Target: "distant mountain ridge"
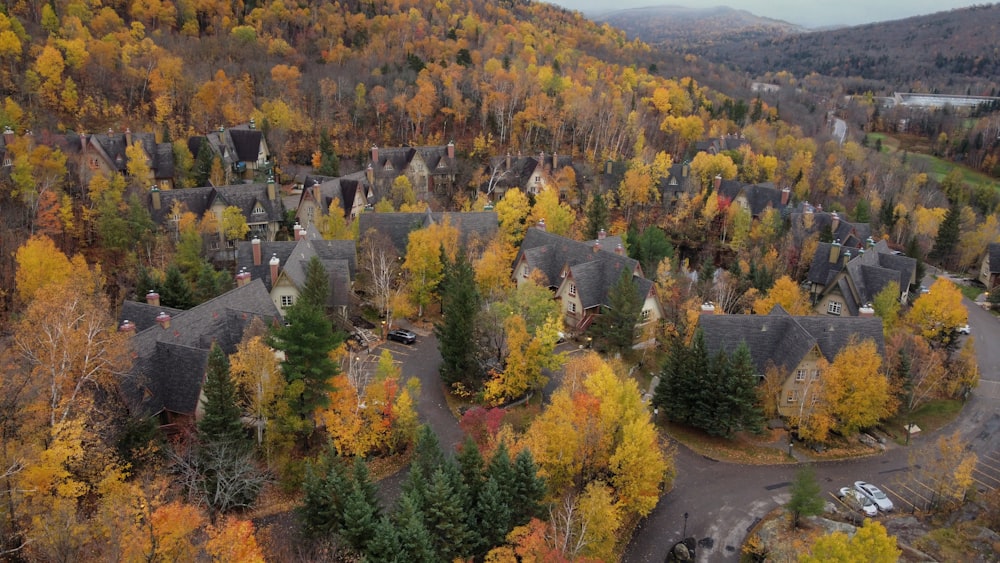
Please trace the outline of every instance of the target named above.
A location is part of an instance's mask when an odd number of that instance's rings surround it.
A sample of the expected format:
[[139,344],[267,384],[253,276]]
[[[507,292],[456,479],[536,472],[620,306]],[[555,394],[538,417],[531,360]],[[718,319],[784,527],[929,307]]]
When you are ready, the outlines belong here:
[[707,45],[722,41],[756,41],[805,32],[806,28],[788,22],[757,16],[747,11],[724,6],[693,8],[677,6],[653,6],[605,12],[591,16],[597,21],[604,22],[623,30],[631,37],[636,37],[649,44],[694,45]]

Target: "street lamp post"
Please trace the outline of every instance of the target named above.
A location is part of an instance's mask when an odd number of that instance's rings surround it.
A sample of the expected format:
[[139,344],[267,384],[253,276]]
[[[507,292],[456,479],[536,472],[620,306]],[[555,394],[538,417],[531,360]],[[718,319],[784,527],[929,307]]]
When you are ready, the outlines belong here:
[[682,540],[686,538],[686,527],[689,515],[689,513],[685,512],[683,516],[684,516],[684,523],[682,535]]
[[791,457],[792,457],[793,454],[792,453],[793,443],[790,438],[790,440],[788,446],[788,456]]

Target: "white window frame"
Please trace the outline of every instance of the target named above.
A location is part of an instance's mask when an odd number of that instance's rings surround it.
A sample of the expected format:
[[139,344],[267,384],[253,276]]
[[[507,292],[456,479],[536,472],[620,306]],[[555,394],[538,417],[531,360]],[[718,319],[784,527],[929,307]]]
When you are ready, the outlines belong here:
[[294,304],[294,299],[292,295],[280,295],[281,308],[284,309],[290,307]]
[[814,380],[818,380],[820,376],[819,371],[818,369],[813,369],[812,372],[812,379]]
[[649,309],[643,309],[641,312],[641,319],[644,321],[648,321],[650,318],[651,314],[651,310]]
[[529,268],[527,264],[523,264],[521,269],[523,278],[528,278],[529,274]]
[[568,306],[569,312],[571,313],[575,313],[577,312],[576,307],[576,303],[573,301],[569,301]]
[[834,300],[828,301],[828,306],[827,313],[833,315],[837,315],[837,316],[841,315],[843,306],[841,302]]
[[786,402],[790,404],[795,404],[798,400],[798,394],[797,390],[788,390],[786,396]]
[[577,294],[577,289],[575,283],[571,282],[569,283],[568,294],[571,296],[576,296]]
[[797,369],[796,374],[795,381],[800,382],[805,380],[807,371],[806,369],[800,368],[801,369]]
[[261,214],[265,213],[265,209],[263,208],[262,204],[258,203],[256,203],[253,209],[252,213],[255,214]]

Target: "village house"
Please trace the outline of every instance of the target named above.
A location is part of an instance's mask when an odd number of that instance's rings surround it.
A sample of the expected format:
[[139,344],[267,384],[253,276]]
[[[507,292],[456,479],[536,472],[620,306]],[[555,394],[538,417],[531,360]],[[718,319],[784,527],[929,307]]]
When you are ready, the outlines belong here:
[[196,136],[188,139],[188,148],[196,159],[203,143],[207,144],[214,157],[219,157],[226,176],[225,184],[234,183],[238,180],[255,180],[258,174],[269,173],[273,167],[272,158],[262,131],[258,130],[254,118],[247,123],[228,128],[222,127],[203,136]]
[[368,204],[371,193],[371,185],[367,183],[367,175],[363,171],[349,175],[335,178],[320,176],[306,176],[297,206],[296,219],[303,227],[316,224],[317,220],[330,214],[330,206],[334,200],[338,201],[345,220],[349,223],[356,219]]
[[876,243],[869,237],[864,248],[856,249],[844,248],[840,241],[818,244],[807,277],[814,309],[818,315],[839,316],[859,316],[864,307],[870,307],[876,295],[892,282],[897,282],[899,289],[899,301],[906,304],[910,286],[916,283],[916,260],[891,250],[883,239]]
[[843,248],[858,250],[866,248],[872,233],[869,223],[853,223],[848,221],[836,212],[824,212],[821,205],[813,206],[807,202],[803,202],[790,212],[788,216],[792,236],[797,246],[801,247],[810,236],[817,235],[824,232],[829,236],[828,240],[839,240]]
[[509,153],[505,156],[491,158],[482,175],[484,180],[479,190],[492,201],[499,200],[508,189],[517,188],[527,194],[538,194],[551,186],[559,191],[561,200],[566,200],[572,190],[576,187],[560,181],[560,176],[567,167],[573,169],[575,178],[582,178],[585,174],[570,155],[547,154],[543,151],[538,154],[525,156],[520,154],[513,156]]
[[637,327],[642,328],[656,322],[664,316],[655,291],[654,283],[644,277],[638,261],[626,256],[620,237],[608,236],[602,231],[597,240],[581,242],[547,232],[542,221],[536,226],[528,229],[513,265],[513,280],[519,285],[529,282],[537,273],[554,292],[554,298],[559,301],[566,326],[575,332],[584,332],[609,302],[609,290],[621,277],[623,272],[630,272],[637,287],[637,297],[642,303]]
[[241,287],[255,280],[262,281],[273,304],[283,316],[286,310],[297,301],[306,281],[307,265],[313,257],[318,258],[328,277],[330,291],[326,304],[327,309],[333,311],[343,322],[348,319],[354,303],[353,285],[357,268],[356,246],[354,240],[324,240],[314,226],[305,227],[295,224],[293,241],[266,241],[256,237],[250,241],[239,241],[236,246],[237,287]]
[[284,217],[284,206],[279,196],[277,187],[272,180],[265,184],[244,184],[229,186],[193,188],[162,191],[155,187],[146,194],[146,204],[154,223],[169,232],[176,234],[178,222],[184,212],[191,212],[200,220],[208,213],[214,214],[218,227],[218,233],[207,237],[206,245],[216,260],[232,259],[235,240],[228,239],[224,232],[223,212],[228,207],[236,207],[241,211],[250,230],[247,236],[273,241]]
[[370,160],[365,171],[368,184],[372,187],[373,193],[370,201],[375,202],[390,197],[393,183],[399,176],[404,176],[408,179],[417,199],[421,201],[427,201],[434,195],[452,191],[455,187],[458,164],[455,154],[455,145],[450,141],[446,146],[436,146],[381,148],[375,146],[371,147]]
[[987,291],[992,291],[1000,281],[1000,243],[990,243],[984,256],[980,266],[980,270],[978,279],[986,287]]
[[387,238],[391,243],[399,256],[405,256],[410,232],[429,226],[435,223],[447,222],[459,231],[459,244],[466,248],[482,248],[496,235],[499,223],[496,212],[491,211],[475,212],[431,212],[428,208],[426,212],[408,213],[390,213],[364,212],[359,217],[359,236],[363,238],[372,231]]
[[705,346],[710,358],[722,351],[732,355],[742,342],[748,346],[757,377],[763,378],[771,367],[777,370],[782,383],[780,394],[776,399],[779,414],[785,419],[801,417],[810,413],[819,399],[823,385],[820,361],[832,362],[836,356],[853,342],[873,341],[881,357],[885,356],[885,348],[882,323],[871,308],[864,308],[858,317],[808,316],[791,316],[778,305],[767,315],[735,315],[715,314],[714,304],[705,303],[699,320],[699,328],[703,331]]
[[772,183],[758,184],[748,184],[733,180],[724,180],[719,176],[715,176],[713,183],[713,188],[718,195],[727,199],[733,204],[738,205],[750,213],[752,220],[760,219],[767,209],[774,209],[780,211],[789,205],[791,193],[789,187],[779,190]]
[[146,302],[124,301],[119,318],[119,330],[132,334],[129,343],[134,360],[130,371],[121,378],[120,386],[131,414],[137,417],[156,417],[166,431],[178,431],[196,421],[203,413],[204,396],[202,391],[207,371],[208,356],[213,343],[218,344],[227,355],[234,354],[247,326],[257,317],[267,325],[279,320],[280,316],[269,297],[262,281],[258,280],[232,290],[186,311],[160,307],[158,294],[152,292],[146,296]]

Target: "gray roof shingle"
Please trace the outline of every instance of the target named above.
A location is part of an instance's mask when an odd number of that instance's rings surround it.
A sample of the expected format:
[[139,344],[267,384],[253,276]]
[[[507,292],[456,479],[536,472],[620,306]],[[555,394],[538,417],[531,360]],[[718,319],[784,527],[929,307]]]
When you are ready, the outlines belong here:
[[489,241],[496,234],[499,225],[496,213],[491,211],[479,212],[386,213],[369,212],[360,214],[357,219],[359,223],[359,232],[362,237],[371,229],[388,237],[400,255],[405,255],[409,234],[414,230],[426,227],[432,222],[440,222],[446,220],[459,231],[459,243],[466,246],[475,239],[481,242]]

